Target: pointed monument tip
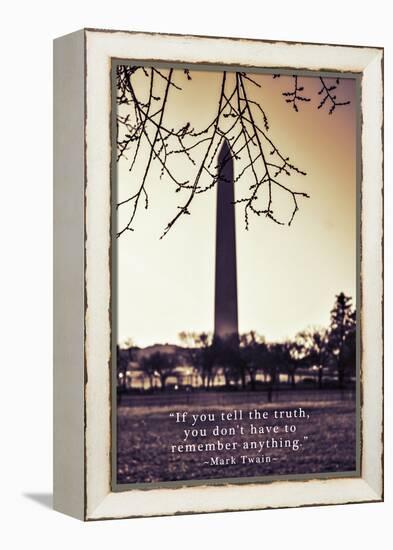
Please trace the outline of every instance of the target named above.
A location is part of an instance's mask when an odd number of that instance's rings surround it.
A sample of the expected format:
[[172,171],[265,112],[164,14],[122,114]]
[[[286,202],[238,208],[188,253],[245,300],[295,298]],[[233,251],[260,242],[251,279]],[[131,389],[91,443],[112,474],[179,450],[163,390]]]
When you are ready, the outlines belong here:
[[232,151],[231,150],[230,145],[228,140],[224,137],[222,143],[220,150],[219,157],[220,158],[225,155],[225,156]]

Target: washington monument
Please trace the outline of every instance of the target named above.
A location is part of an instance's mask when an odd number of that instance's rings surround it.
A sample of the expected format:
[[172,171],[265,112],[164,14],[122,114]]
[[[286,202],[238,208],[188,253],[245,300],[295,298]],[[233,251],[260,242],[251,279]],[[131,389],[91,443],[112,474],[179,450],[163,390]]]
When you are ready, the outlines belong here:
[[225,138],[219,153],[218,161],[217,204],[216,227],[216,255],[215,278],[215,311],[214,338],[238,346],[238,313],[237,290],[236,244],[235,221],[233,159],[228,141]]

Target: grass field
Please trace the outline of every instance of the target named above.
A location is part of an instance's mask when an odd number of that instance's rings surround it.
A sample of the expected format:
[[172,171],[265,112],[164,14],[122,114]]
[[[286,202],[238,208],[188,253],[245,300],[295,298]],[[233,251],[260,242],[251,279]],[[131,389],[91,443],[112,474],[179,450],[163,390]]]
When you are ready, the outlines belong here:
[[[279,400],[268,404],[255,395],[246,395],[242,398],[237,396],[235,402],[231,394],[216,396],[212,394],[200,404],[194,403],[183,403],[171,404],[166,398],[163,403],[158,399],[148,399],[144,407],[143,396],[133,405],[119,405],[118,410],[117,461],[118,483],[132,483],[282,475],[346,472],[353,472],[356,468],[356,409],[353,394],[346,398],[327,393],[322,395],[316,392],[314,399],[301,399],[300,395],[296,400],[286,401]],[[274,411],[299,410],[299,406],[310,418],[286,419],[274,419]],[[234,409],[243,411],[243,420],[235,421],[221,420],[221,414],[231,413]],[[189,437],[185,442],[183,429],[207,429],[206,436]],[[199,418],[192,427],[192,414],[214,413],[214,421],[202,422]],[[213,435],[212,430],[217,425],[221,428],[235,427],[235,435]],[[267,412],[268,419],[250,420],[247,413],[256,409]],[[187,411],[186,423],[177,423],[169,413]],[[236,445],[236,450],[217,450],[218,441]],[[186,452],[184,443],[201,444],[200,451]],[[256,428],[262,427],[264,433],[250,434],[250,423]],[[296,425],[295,433],[285,432],[285,425]],[[290,447],[274,447],[273,437],[277,445],[288,440]],[[252,442],[258,448],[244,450],[243,446]],[[276,433],[266,433],[267,426],[276,426]],[[293,450],[294,441],[300,443],[298,450]],[[228,459],[225,465],[219,463],[221,459]],[[272,447],[266,449],[269,440]],[[243,435],[239,433],[243,426]],[[257,456],[260,462],[254,462]],[[209,444],[207,451],[204,444]]]

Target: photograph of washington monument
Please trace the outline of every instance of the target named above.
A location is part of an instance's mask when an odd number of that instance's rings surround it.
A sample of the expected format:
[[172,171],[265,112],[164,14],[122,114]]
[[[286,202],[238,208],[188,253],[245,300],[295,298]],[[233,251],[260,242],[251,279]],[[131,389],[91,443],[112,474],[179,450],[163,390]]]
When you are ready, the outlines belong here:
[[176,67],[140,65],[118,60],[113,67],[113,159],[117,170],[113,183],[115,270],[114,340],[116,352],[113,363],[115,434],[113,452],[116,486],[124,488],[134,484],[261,478],[326,477],[359,473],[358,408],[359,324],[357,318],[357,226],[358,82],[352,75],[294,74],[210,70],[201,66]]

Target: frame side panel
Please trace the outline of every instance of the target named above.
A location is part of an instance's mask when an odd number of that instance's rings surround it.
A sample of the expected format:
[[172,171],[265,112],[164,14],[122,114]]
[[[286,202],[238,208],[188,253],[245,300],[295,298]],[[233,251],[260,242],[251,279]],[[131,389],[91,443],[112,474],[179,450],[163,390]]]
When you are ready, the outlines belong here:
[[84,235],[84,121],[85,117],[84,84],[84,31],[79,31],[54,41],[54,250],[54,436],[54,509],[84,520],[85,483],[84,466]]

